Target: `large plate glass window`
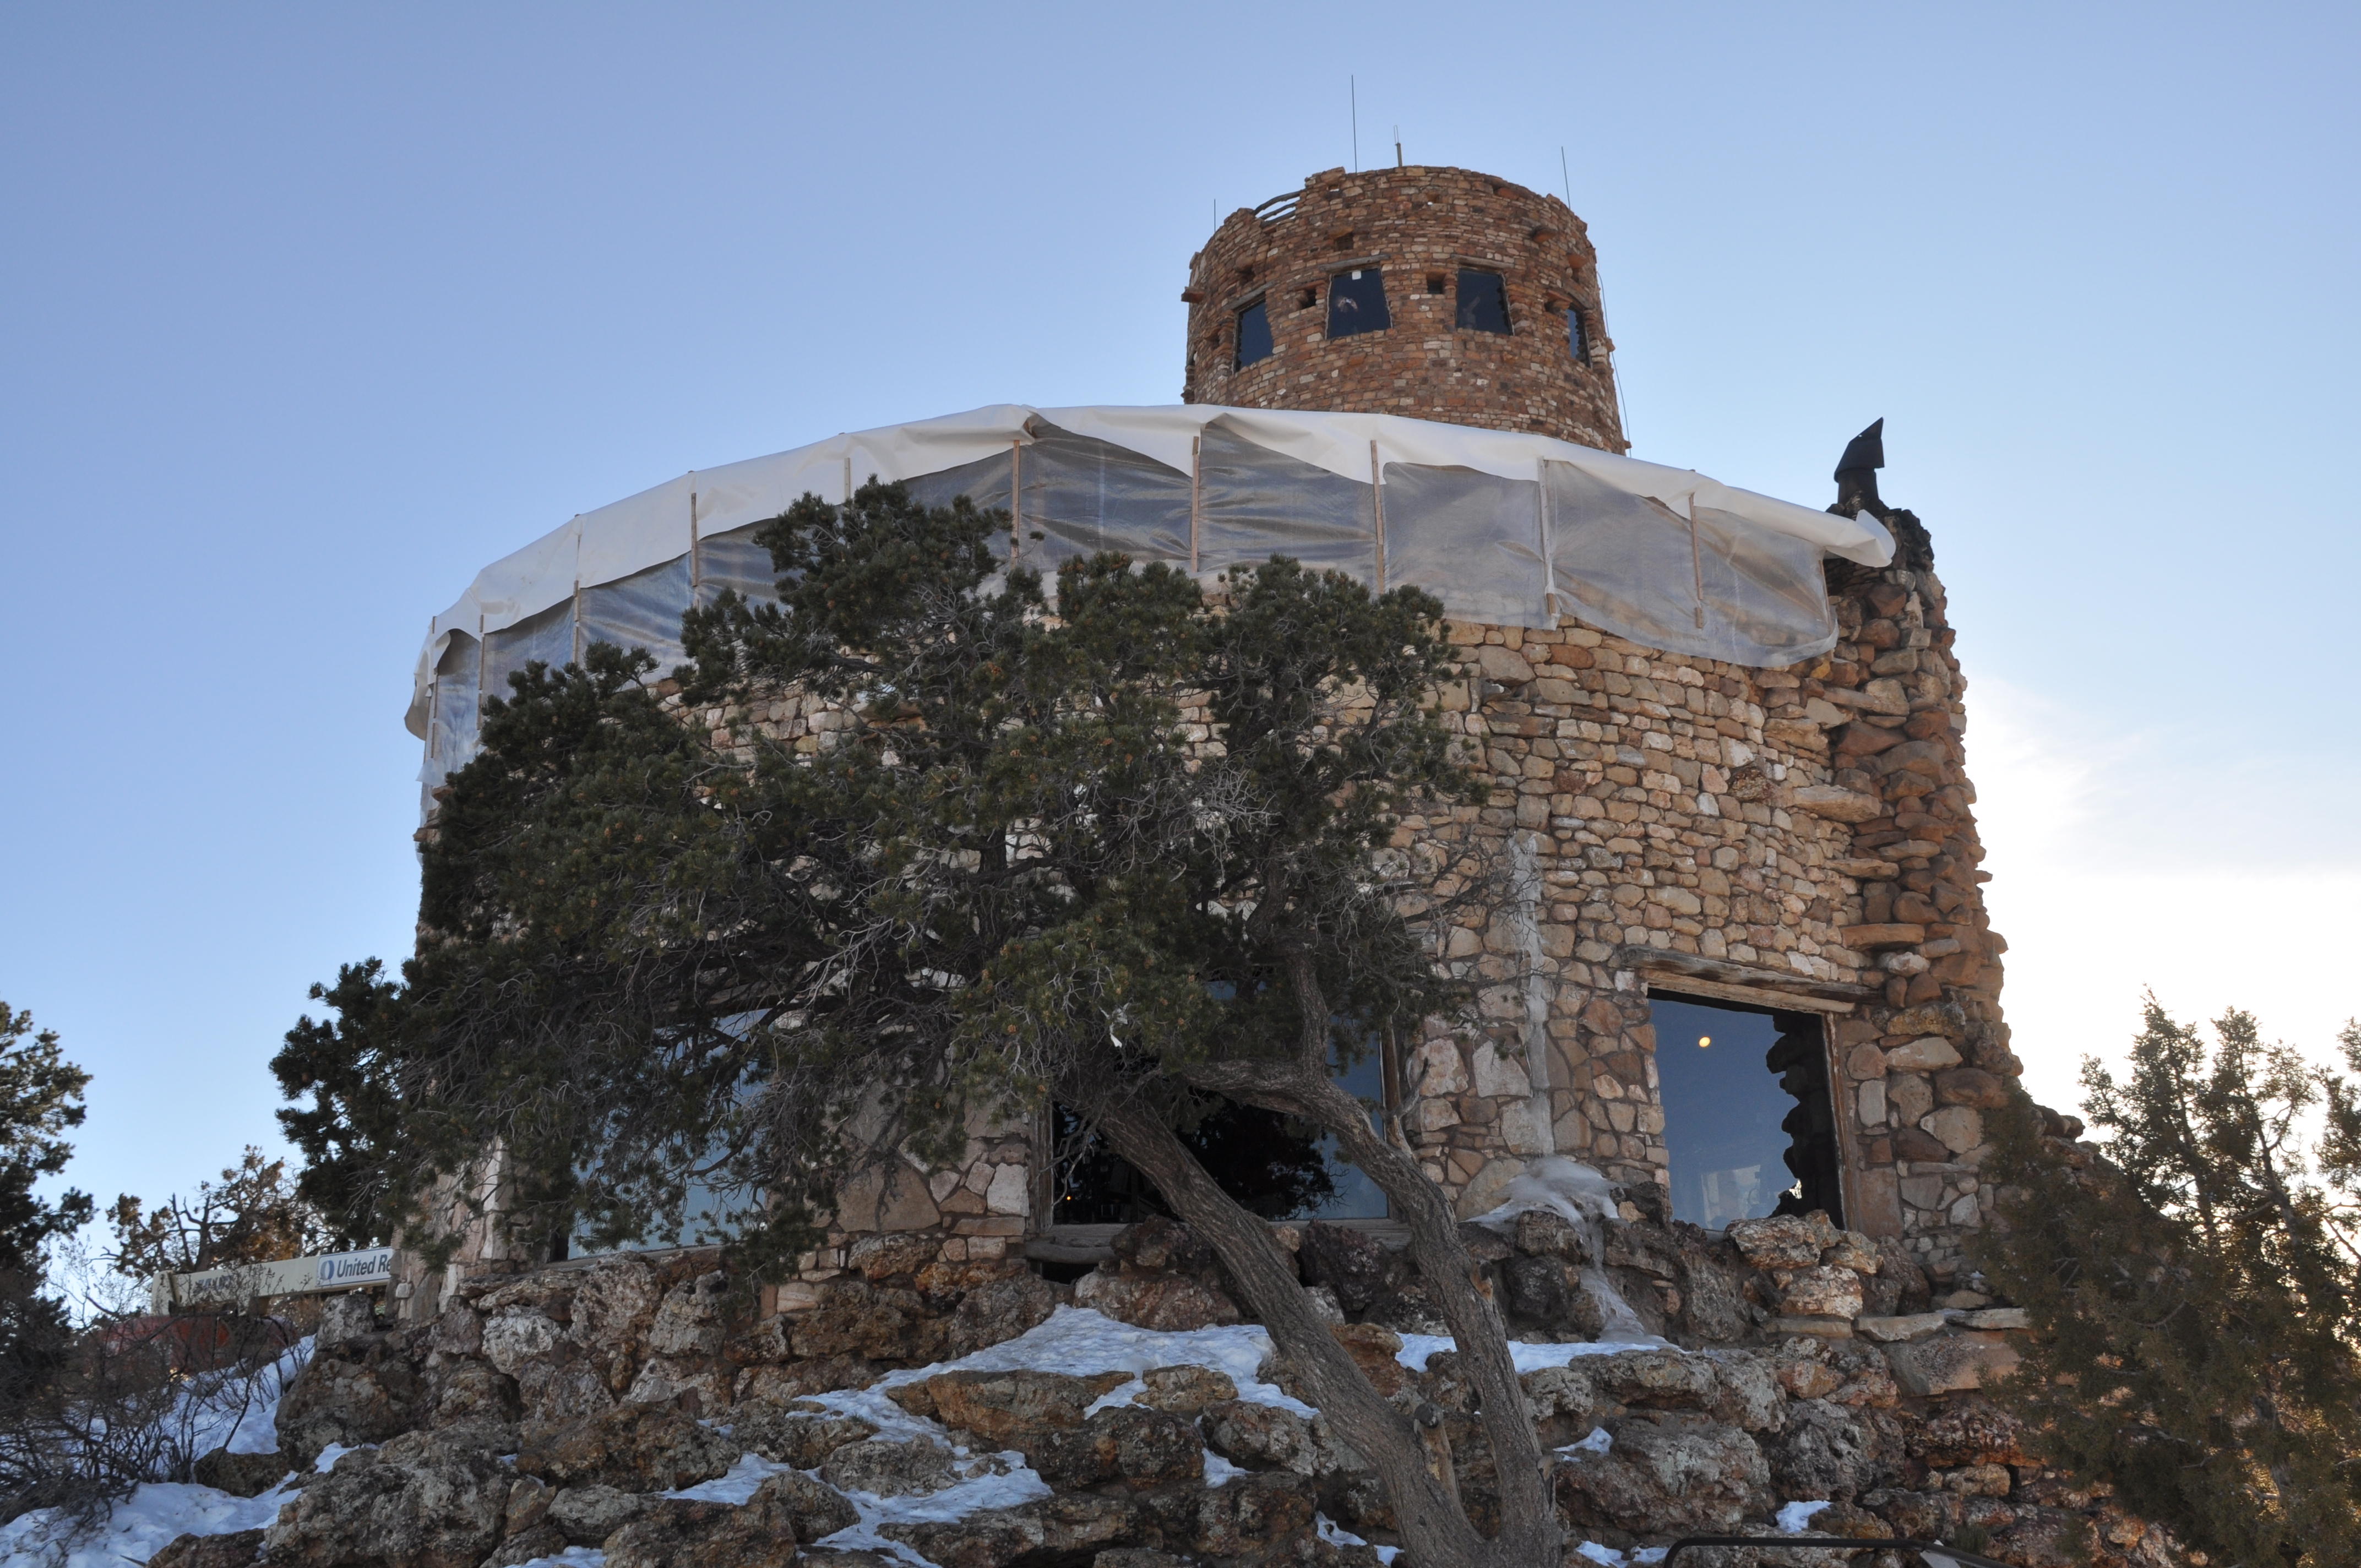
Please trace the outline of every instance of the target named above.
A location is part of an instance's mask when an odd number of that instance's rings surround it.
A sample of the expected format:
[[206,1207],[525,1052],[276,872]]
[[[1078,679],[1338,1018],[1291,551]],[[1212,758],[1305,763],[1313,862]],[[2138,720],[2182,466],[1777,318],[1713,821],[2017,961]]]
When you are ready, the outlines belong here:
[[1822,1019],[1817,1014],[1657,994],[1650,997],[1675,1218],[1719,1230],[1737,1220],[1822,1210],[1842,1224],[1839,1166]]
[[1390,322],[1379,268],[1365,268],[1337,273],[1330,279],[1327,335],[1333,339],[1387,329]]

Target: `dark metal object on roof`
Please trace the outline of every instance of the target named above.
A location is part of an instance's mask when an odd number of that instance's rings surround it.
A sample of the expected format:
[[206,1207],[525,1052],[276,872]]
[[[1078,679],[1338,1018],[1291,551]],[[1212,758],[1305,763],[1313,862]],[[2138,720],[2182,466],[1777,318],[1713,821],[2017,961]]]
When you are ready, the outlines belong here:
[[1878,495],[1875,470],[1884,466],[1882,439],[1883,421],[1882,416],[1850,442],[1839,460],[1833,476],[1839,487],[1838,509],[1847,515],[1856,516],[1864,509],[1883,517],[1885,509]]

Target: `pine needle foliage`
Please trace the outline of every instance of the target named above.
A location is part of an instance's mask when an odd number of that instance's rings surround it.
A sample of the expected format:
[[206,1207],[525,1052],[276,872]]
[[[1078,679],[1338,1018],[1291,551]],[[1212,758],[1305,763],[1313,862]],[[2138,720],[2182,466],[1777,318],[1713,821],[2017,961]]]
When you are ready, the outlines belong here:
[[[2000,1224],[1980,1239],[1982,1266],[2003,1292],[2029,1310],[2036,1334],[2003,1395],[2036,1429],[2051,1459],[2086,1481],[2106,1484],[2132,1512],[2164,1525],[2217,1564],[2299,1564],[2320,1568],[2361,1563],[2361,1234],[2355,1181],[2361,1176],[2361,1102],[2354,1077],[2315,1067],[2288,1047],[2262,1044],[2252,1015],[2233,1010],[2215,1023],[2211,1045],[2197,1027],[2174,1021],[2150,997],[2125,1078],[2086,1060],[2084,1109],[2098,1143],[2071,1145],[2026,1102],[1994,1118],[1994,1157],[1985,1170],[2001,1187]],[[2349,1073],[2361,1076],[2361,1030],[2349,1023],[2341,1038]]]
[[[1337,1057],[1457,1003],[1425,927],[1452,885],[1391,843],[1407,801],[1478,798],[1431,703],[1447,664],[1436,601],[1414,588],[1385,594],[1279,559],[1235,575],[1224,603],[1180,572],[1110,554],[1064,563],[1051,600],[1038,574],[998,558],[1005,514],[915,505],[901,486],[870,483],[840,507],[808,496],[761,532],[781,575],[775,604],[724,596],[684,622],[690,662],[661,684],[647,655],[594,644],[579,667],[530,666],[484,714],[479,756],[453,777],[424,855],[420,947],[394,981],[372,960],[315,992],[338,1016],[299,1024],[277,1062],[310,1196],[350,1229],[433,1245],[489,1207],[529,1244],[573,1235],[599,1245],[712,1235],[763,1269],[793,1258],[849,1175],[901,1158],[957,1159],[976,1125],[1044,1107],[1141,1104],[1182,1125],[1207,1102],[1183,1081],[1192,1064],[1290,1058],[1301,1048],[1305,1004],[1332,1019]],[[746,719],[785,693],[828,703],[811,741],[774,742]]]

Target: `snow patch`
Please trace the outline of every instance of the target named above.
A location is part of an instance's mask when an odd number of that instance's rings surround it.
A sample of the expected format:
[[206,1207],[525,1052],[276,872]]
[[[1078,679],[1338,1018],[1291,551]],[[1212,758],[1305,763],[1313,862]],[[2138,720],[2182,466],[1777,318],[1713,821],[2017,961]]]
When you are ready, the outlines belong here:
[[1561,1454],[1589,1453],[1603,1455],[1611,1451],[1612,1436],[1603,1427],[1594,1427],[1591,1432],[1582,1440],[1559,1447],[1555,1452]]
[[[114,1506],[104,1522],[80,1535],[60,1509],[35,1510],[0,1527],[0,1568],[114,1568],[141,1563],[181,1534],[214,1535],[269,1527],[288,1497],[281,1484],[253,1498],[243,1498],[193,1483],[144,1483]],[[311,1358],[315,1341],[307,1336],[248,1377],[192,1377],[183,1389],[171,1421],[186,1436],[187,1451],[193,1458],[223,1447],[235,1453],[277,1453],[276,1411],[283,1392]]]
[[1784,1533],[1792,1534],[1801,1533],[1806,1530],[1812,1518],[1819,1511],[1831,1506],[1828,1500],[1789,1502],[1781,1508],[1775,1517],[1776,1527]]
[[982,1510],[1012,1508],[1054,1495],[1036,1473],[1025,1465],[1023,1453],[1009,1450],[996,1456],[1007,1464],[1004,1474],[988,1470],[931,1494],[884,1497],[853,1489],[842,1493],[860,1516],[859,1522],[811,1543],[816,1548],[867,1551],[891,1556],[921,1568],[933,1566],[908,1545],[884,1536],[882,1528],[890,1524],[952,1522]]
[[277,1486],[253,1498],[241,1498],[208,1486],[177,1483],[147,1483],[115,1505],[103,1525],[76,1540],[69,1521],[59,1509],[37,1509],[0,1528],[0,1564],[9,1568],[126,1568],[144,1563],[181,1534],[214,1535],[266,1528],[275,1520],[280,1507],[293,1496]]
[[[1541,1369],[1564,1365],[1577,1358],[1638,1350],[1669,1349],[1664,1343],[1653,1337],[1642,1340],[1544,1344],[1510,1341],[1508,1345],[1517,1373],[1521,1375]],[[1402,1333],[1403,1348],[1396,1357],[1401,1364],[1414,1371],[1426,1371],[1429,1358],[1437,1354],[1456,1349],[1455,1341],[1450,1336]]]
[[735,1506],[744,1505],[765,1479],[793,1468],[786,1464],[769,1461],[755,1453],[746,1452],[724,1475],[684,1489],[663,1493],[667,1497],[719,1502]]
[[1210,1488],[1218,1488],[1237,1476],[1249,1473],[1207,1447],[1203,1452],[1203,1474],[1205,1485]]
[[[1603,1223],[1620,1217],[1610,1182],[1596,1168],[1565,1157],[1551,1157],[1536,1162],[1503,1188],[1503,1202],[1473,1222],[1504,1233],[1513,1231],[1517,1214],[1542,1209],[1558,1214],[1586,1234],[1593,1258],[1604,1257]],[[1581,1269],[1581,1280],[1602,1309],[1604,1332],[1610,1340],[1635,1342],[1648,1348],[1666,1348],[1666,1342],[1652,1334],[1617,1290],[1602,1268],[1594,1263]]]
[[[1151,1331],[1125,1323],[1090,1309],[1060,1305],[1048,1321],[1020,1336],[953,1361],[889,1373],[869,1391],[876,1404],[893,1408],[882,1390],[954,1371],[1039,1371],[1081,1376],[1117,1370],[1137,1376],[1161,1366],[1197,1365],[1228,1375],[1241,1399],[1279,1406],[1308,1416],[1315,1411],[1255,1375],[1272,1352],[1271,1338],[1260,1325],[1239,1325],[1185,1332]],[[1099,1403],[1123,1402],[1121,1388]],[[847,1410],[874,1421],[867,1407]]]

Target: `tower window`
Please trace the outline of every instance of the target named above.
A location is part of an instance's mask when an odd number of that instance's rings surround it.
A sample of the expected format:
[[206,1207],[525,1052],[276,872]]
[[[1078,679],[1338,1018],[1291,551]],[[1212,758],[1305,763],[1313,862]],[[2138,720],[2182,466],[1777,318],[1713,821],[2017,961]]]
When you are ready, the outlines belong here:
[[1332,339],[1388,329],[1390,323],[1379,268],[1357,269],[1333,276],[1330,280],[1327,335]]
[[1573,357],[1579,363],[1587,365],[1591,356],[1587,329],[1581,309],[1576,308],[1565,312],[1570,350]]
[[1457,273],[1455,326],[1459,329],[1507,334],[1510,331],[1503,277],[1497,273],[1464,269]]
[[1258,300],[1237,313],[1235,367],[1241,368],[1271,356],[1274,351],[1274,341],[1268,319],[1266,302]]
[[1425,280],[1425,287],[1427,294],[1438,296],[1444,294],[1446,291],[1447,279],[1444,273],[1427,273]]

